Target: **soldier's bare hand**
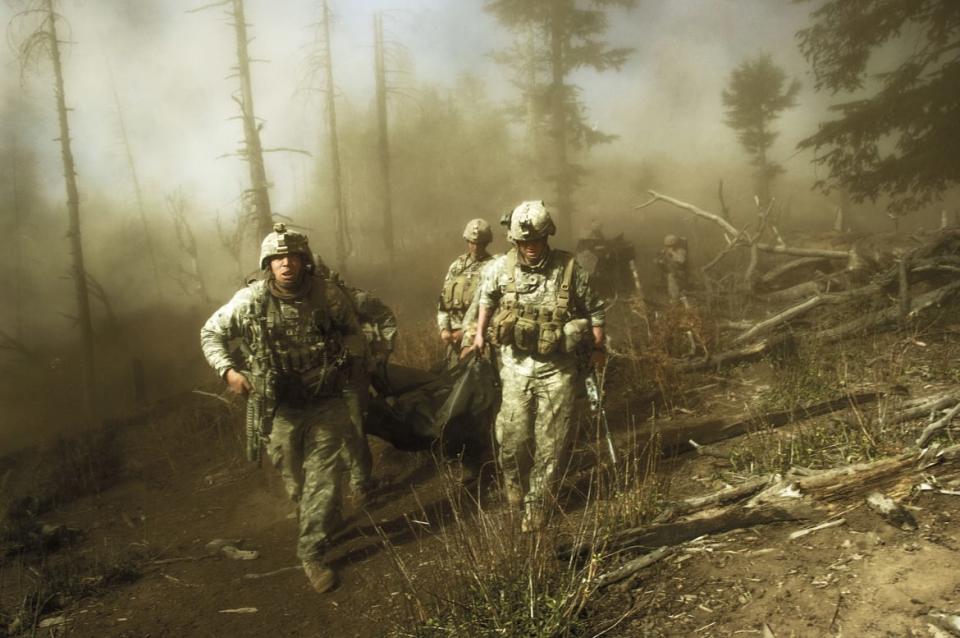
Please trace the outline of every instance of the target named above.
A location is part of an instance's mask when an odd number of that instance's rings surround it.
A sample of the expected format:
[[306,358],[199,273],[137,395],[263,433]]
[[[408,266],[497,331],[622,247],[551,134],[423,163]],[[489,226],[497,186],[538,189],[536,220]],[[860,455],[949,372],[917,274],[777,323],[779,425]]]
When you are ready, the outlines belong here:
[[483,353],[485,346],[485,340],[484,336],[482,332],[478,331],[474,338],[473,343],[471,350],[474,350],[478,352]]
[[463,337],[463,329],[459,329],[451,332],[450,335],[450,339],[452,344],[456,345],[460,343]]
[[231,392],[243,396],[248,395],[252,390],[252,386],[244,375],[231,368],[227,372],[225,376],[225,380]]
[[446,329],[442,329],[440,333],[440,338],[442,342],[447,343],[451,343],[452,339],[452,334],[450,330]]

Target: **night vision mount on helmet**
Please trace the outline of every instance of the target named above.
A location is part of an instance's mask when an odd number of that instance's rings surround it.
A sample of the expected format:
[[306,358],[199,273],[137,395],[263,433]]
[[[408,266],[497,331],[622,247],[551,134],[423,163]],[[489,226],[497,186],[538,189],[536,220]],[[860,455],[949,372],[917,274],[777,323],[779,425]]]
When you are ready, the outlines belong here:
[[308,242],[308,238],[303,234],[293,231],[289,231],[284,223],[274,223],[273,231],[265,237],[261,245],[260,258],[260,268],[265,271],[268,267],[270,259],[281,255],[292,254],[301,254],[305,265],[312,270],[314,265],[313,257]]

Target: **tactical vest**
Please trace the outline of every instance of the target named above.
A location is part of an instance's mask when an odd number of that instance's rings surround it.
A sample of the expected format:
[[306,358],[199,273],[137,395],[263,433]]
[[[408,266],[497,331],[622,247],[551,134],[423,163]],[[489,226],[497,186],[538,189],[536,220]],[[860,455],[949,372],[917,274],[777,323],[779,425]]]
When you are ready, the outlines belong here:
[[252,311],[243,326],[244,353],[251,371],[254,388],[267,397],[293,400],[337,395],[343,387],[345,376],[341,372],[348,360],[342,337],[333,327],[325,296],[326,283],[319,278],[314,278],[310,293],[306,298],[290,302],[278,300],[270,293],[266,283],[256,283],[263,289],[254,298]]
[[440,299],[440,310],[450,312],[462,314],[469,308],[480,284],[483,266],[489,261],[489,257],[481,261],[476,261],[465,267],[461,264],[468,258],[466,254],[457,259],[460,265],[457,273],[445,282]]
[[575,260],[572,254],[562,251],[553,251],[547,258],[551,260],[562,260],[563,266],[561,281],[555,291],[548,290],[551,286],[549,280],[545,278],[536,290],[523,291],[518,287],[517,276],[518,257],[516,249],[511,249],[505,259],[506,286],[501,286],[502,294],[498,310],[492,320],[494,340],[498,345],[508,345],[525,352],[547,355],[571,349],[564,339],[564,326],[572,321],[570,308],[572,280]]

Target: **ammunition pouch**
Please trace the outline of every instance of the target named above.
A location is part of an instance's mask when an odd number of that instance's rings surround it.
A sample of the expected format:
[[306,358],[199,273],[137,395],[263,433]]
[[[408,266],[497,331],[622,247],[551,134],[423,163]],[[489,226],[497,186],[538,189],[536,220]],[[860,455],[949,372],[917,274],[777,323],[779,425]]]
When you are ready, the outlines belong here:
[[446,283],[441,293],[441,309],[447,311],[465,311],[470,305],[476,292],[479,281],[479,273],[464,273],[452,278]]
[[300,376],[300,383],[305,391],[308,398],[320,398],[338,396],[342,391],[346,383],[347,372],[342,369],[342,363],[318,366],[304,372]]
[[501,307],[494,316],[491,324],[493,329],[493,337],[494,343],[500,346],[505,346],[514,345],[515,327],[518,321],[517,312],[511,307]]
[[536,352],[538,347],[539,325],[536,320],[528,316],[521,314],[517,319],[514,329],[514,339],[513,346],[519,350],[525,352]]
[[540,328],[537,345],[537,352],[542,355],[549,355],[559,350],[562,342],[562,328],[560,323],[551,321],[540,324]]

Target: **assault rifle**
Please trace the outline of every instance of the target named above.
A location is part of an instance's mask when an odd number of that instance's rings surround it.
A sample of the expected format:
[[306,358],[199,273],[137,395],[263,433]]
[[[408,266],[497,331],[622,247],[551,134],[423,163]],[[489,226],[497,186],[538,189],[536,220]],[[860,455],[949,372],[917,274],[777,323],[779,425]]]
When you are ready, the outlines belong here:
[[596,370],[590,370],[587,374],[585,381],[587,395],[591,411],[602,428],[606,440],[608,453],[615,469],[617,463],[617,458],[607,418],[603,404],[603,399],[602,388],[598,380],[598,376]]
[[269,437],[273,422],[273,408],[276,404],[267,397],[267,392],[269,380],[255,375],[248,371],[244,370],[240,372],[245,376],[253,387],[246,397],[245,440],[246,458],[250,461],[260,464],[262,447],[264,440]]

